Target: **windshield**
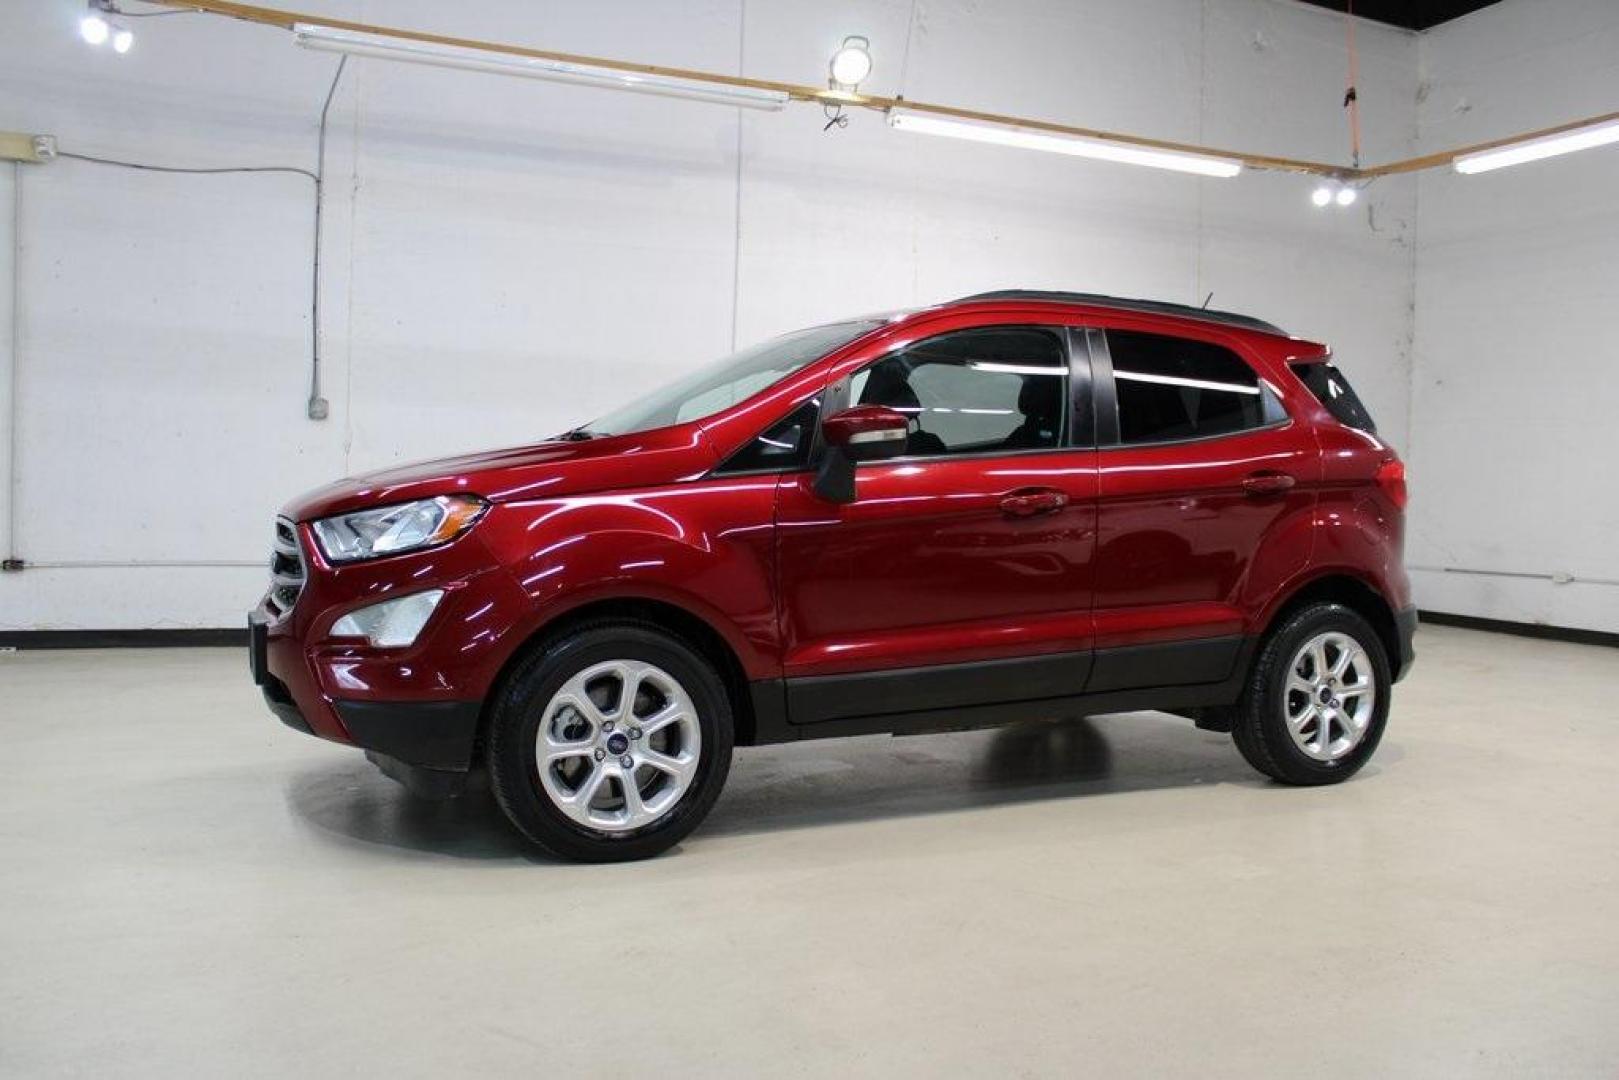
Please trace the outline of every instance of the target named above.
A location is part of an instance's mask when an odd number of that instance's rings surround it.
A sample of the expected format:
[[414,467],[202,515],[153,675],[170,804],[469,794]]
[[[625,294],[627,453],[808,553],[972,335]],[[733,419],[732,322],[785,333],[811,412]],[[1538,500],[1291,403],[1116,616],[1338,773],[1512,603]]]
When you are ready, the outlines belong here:
[[783,335],[724,358],[576,430],[582,435],[616,435],[629,434],[706,418],[746,398],[883,324],[873,319],[820,326]]

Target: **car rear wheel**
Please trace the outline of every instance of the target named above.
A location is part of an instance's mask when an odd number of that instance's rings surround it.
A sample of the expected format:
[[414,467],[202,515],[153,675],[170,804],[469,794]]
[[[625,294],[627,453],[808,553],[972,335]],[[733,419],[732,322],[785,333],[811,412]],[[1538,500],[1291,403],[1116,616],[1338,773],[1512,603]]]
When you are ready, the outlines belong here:
[[1377,634],[1362,616],[1343,605],[1318,602],[1293,613],[1265,641],[1233,720],[1232,733],[1238,749],[1254,768],[1276,780],[1298,786],[1340,782],[1357,772],[1374,753],[1386,724],[1392,678],[1385,648]]
[[487,753],[492,789],[502,810],[525,837],[556,855],[583,861],[616,861],[651,857],[676,844],[702,820],[716,799],[728,773],[733,741],[732,717],[721,679],[705,658],[674,637],[647,623],[615,621],[586,624],[547,643],[509,678],[491,714]]

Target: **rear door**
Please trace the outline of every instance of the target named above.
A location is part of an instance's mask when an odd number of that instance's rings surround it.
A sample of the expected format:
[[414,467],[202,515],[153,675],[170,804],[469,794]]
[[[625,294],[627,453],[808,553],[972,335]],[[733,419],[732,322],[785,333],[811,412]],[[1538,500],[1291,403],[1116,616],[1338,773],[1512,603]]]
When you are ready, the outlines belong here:
[[790,716],[798,724],[1080,693],[1085,683],[1090,649],[1091,563],[1095,545],[1096,456],[1089,424],[1090,381],[1084,338],[1060,325],[979,326],[931,336],[883,356],[827,390],[827,412],[854,404],[882,404],[914,417],[906,455],[857,467],[855,502],[837,506],[814,495],[811,474],[784,475],[778,495],[778,564]]
[[1244,639],[1257,631],[1246,616],[1266,590],[1304,566],[1309,556],[1311,508],[1316,496],[1320,460],[1311,431],[1287,414],[1277,388],[1262,380],[1239,339],[1213,328],[1169,334],[1129,328],[1090,332],[1097,377],[1099,504],[1095,586],[1096,657],[1089,691],[1106,692],[1140,687],[1218,682],[1232,674]]

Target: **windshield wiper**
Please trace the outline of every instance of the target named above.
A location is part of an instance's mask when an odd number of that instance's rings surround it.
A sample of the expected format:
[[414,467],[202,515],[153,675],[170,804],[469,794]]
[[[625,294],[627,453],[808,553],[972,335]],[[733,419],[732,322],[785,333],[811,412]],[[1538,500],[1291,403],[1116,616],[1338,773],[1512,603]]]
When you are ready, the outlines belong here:
[[563,433],[557,438],[562,441],[584,441],[605,436],[609,433],[589,430],[581,426]]

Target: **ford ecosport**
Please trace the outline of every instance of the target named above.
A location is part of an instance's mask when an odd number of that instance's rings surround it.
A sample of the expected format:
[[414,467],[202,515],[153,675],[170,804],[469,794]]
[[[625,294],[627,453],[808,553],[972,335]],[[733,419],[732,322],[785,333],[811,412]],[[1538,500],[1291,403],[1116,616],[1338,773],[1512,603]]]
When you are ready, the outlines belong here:
[[1164,709],[1231,736],[1257,770],[1287,784],[1327,784],[1352,776],[1375,751],[1389,712],[1391,686],[1410,666],[1415,615],[1401,561],[1405,470],[1325,348],[1243,315],[1084,294],[1004,291],[895,315],[857,319],[794,332],[749,349],[560,436],[534,445],[403,466],[336,483],[291,502],[275,521],[270,588],[250,618],[252,672],[273,712],[295,729],[361,748],[385,771],[419,792],[452,794],[479,768],[514,826],[533,843],[575,860],[637,859],[668,849],[703,819],[725,783],[734,746],[861,734],[930,732],[1122,710]]

